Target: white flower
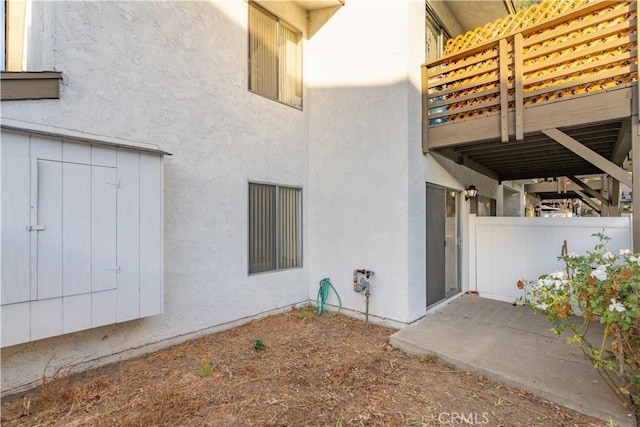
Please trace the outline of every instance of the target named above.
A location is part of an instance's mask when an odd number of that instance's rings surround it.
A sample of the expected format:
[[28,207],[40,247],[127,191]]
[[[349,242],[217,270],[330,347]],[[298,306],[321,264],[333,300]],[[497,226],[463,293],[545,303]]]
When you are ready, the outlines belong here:
[[602,255],[605,260],[611,260],[615,259],[615,255],[609,251]]
[[542,287],[549,288],[553,287],[555,283],[555,281],[549,278],[544,278],[541,282],[540,284]]
[[620,249],[618,254],[622,256],[631,254],[631,251],[628,249]]
[[579,256],[578,254],[574,252],[569,252],[571,253],[567,253],[566,256],[568,258],[575,259],[573,258],[578,258]]
[[537,308],[541,310],[546,310],[548,307],[549,306],[545,303],[540,303],[535,305],[536,307]]
[[565,278],[565,274],[567,274],[563,271],[560,271],[552,273],[548,276],[552,279],[557,280],[561,280]]
[[640,267],[640,257],[632,256],[631,256],[627,259],[631,262],[634,262],[638,264]]
[[622,312],[626,311],[626,309],[624,305],[612,298],[611,300],[610,298],[611,303],[608,307],[609,310],[612,311]]
[[607,272],[603,269],[603,266],[599,266],[598,268],[592,271],[591,276],[597,279],[598,280],[602,281],[606,280],[607,276]]

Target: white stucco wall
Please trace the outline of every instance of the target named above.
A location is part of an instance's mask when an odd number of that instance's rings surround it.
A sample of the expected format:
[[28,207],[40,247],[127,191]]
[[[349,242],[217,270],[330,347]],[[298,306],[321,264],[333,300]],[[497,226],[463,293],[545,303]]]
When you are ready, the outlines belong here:
[[[310,184],[309,249],[313,261],[309,271],[309,293],[314,297],[320,278],[329,277],[340,293],[343,305],[351,309],[365,311],[364,297],[352,291],[352,269],[365,268],[377,271],[372,283],[371,312],[378,316],[406,322],[414,321],[425,314],[426,298],[425,282],[426,272],[425,184],[430,182],[462,191],[468,185],[475,184],[483,195],[498,199],[498,185],[496,181],[447,160],[423,155],[421,143],[421,84],[420,65],[424,62],[425,10],[423,1],[372,1],[351,0],[308,42],[305,75],[310,86],[309,179]],[[468,285],[468,248],[463,246],[461,257],[461,278],[464,291]],[[461,199],[461,218],[466,218],[470,207]],[[461,221],[463,239],[467,232],[465,221]],[[338,300],[332,295],[329,302],[336,304]]]
[[[380,317],[406,322],[407,292],[407,272],[406,263],[408,247],[407,153],[408,133],[407,108],[408,93],[411,89],[407,79],[407,29],[408,14],[407,3],[391,1],[349,1],[309,40],[305,73],[310,88],[309,175],[310,190],[309,195],[309,251],[313,262],[309,270],[309,293],[315,297],[320,279],[329,277],[340,295],[344,306],[357,311],[365,312],[365,297],[352,289],[352,274],[354,269],[365,268],[376,272],[371,281],[370,312]],[[329,303],[338,303],[332,294]]]
[[[307,140],[308,110],[300,111],[247,92],[247,4],[244,0],[212,2],[33,2],[33,8],[42,7],[53,27],[51,50],[44,55],[51,68],[64,72],[60,100],[2,102],[2,117],[94,134],[153,144],[173,154],[165,159],[164,227],[165,305],[163,315],[2,349],[2,392],[30,381],[39,380],[49,361],[48,374],[59,367],[91,361],[109,355],[127,357],[147,343],[159,342],[308,300],[307,268],[247,276],[247,207],[249,179],[303,187],[303,215],[308,211]],[[297,28],[306,28],[305,15],[295,8],[288,18]],[[303,260],[307,266],[308,251]]]

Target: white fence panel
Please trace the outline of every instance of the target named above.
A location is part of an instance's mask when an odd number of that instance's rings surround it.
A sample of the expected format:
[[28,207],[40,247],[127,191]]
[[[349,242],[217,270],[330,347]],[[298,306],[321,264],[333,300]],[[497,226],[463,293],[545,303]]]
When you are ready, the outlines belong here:
[[581,254],[593,248],[598,241],[592,234],[604,231],[604,234],[611,238],[607,246],[614,254],[620,249],[629,249],[632,244],[631,219],[623,217],[619,218],[587,218],[583,217],[565,218],[555,218],[539,217],[535,218],[515,217],[474,217],[470,222],[471,241],[476,243],[470,247],[470,278],[475,277],[476,283],[470,283],[470,289],[478,290],[479,296],[511,302],[523,295],[523,291],[517,289],[516,282],[522,279],[535,279],[543,274],[564,270],[564,263],[558,260],[565,240],[569,251]]

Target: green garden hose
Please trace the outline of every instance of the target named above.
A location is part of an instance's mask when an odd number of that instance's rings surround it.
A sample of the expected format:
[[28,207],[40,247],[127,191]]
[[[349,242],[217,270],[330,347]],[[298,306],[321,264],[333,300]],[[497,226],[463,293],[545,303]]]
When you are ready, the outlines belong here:
[[317,296],[318,317],[324,313],[328,315],[325,311],[324,307],[329,295],[329,288],[333,289],[334,293],[336,294],[339,303],[338,307],[338,311],[334,314],[328,316],[333,317],[339,314],[341,310],[342,306],[341,298],[336,290],[331,283],[329,278],[323,278],[320,282],[319,290]]

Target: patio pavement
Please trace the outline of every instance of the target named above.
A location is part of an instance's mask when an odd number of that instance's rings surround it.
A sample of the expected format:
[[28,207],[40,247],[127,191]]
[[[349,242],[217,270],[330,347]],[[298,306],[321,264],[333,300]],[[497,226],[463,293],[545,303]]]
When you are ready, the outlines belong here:
[[541,315],[534,313],[528,308],[470,295],[463,295],[440,310],[402,329],[391,336],[390,344],[408,353],[419,355],[431,353],[438,355],[441,360],[459,368],[476,372],[484,376],[526,391],[547,400],[606,421],[612,420],[617,426],[636,426],[635,420],[605,383],[583,354],[578,344],[568,345],[565,340],[552,332],[550,323]]

